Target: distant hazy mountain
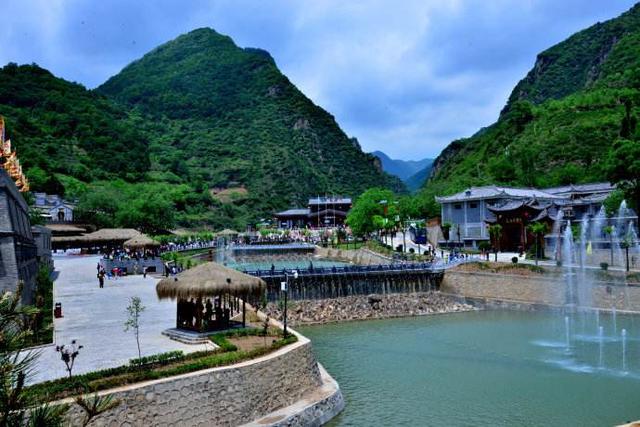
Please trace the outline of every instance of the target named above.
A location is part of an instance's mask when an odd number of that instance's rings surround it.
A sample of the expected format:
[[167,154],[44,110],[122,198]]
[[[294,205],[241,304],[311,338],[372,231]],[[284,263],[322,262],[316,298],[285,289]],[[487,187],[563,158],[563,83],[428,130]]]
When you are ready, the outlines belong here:
[[431,172],[433,164],[433,159],[428,159],[429,161],[426,167],[420,170],[416,173],[404,180],[403,181],[408,189],[412,192],[416,192],[421,188],[428,178]]
[[[381,162],[384,171],[399,178],[406,183],[408,179],[421,172],[427,169],[423,176],[427,177],[434,159],[424,159],[415,161],[413,160],[406,160],[392,159],[382,151],[373,151],[371,154],[379,158]],[[423,180],[419,183],[422,184]]]

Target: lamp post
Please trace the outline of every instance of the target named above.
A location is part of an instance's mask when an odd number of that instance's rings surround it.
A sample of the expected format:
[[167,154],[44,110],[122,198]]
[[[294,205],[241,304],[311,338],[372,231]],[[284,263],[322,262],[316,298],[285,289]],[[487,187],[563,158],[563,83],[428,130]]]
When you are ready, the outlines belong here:
[[289,277],[292,275],[295,281],[299,275],[297,270],[293,270],[292,274],[287,273],[285,269],[285,281],[281,282],[281,289],[284,293],[284,314],[283,318],[284,324],[284,338],[287,338],[288,334],[287,325],[287,310]]

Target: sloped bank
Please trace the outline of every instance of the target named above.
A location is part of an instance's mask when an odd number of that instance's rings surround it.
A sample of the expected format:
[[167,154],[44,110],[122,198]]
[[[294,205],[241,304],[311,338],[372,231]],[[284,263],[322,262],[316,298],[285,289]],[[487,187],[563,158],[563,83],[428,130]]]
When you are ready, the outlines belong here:
[[[301,414],[289,413],[289,418],[307,420],[312,425],[320,425],[338,413],[344,405],[340,391],[336,384],[332,393],[326,393],[326,384],[334,381],[327,375],[323,377],[319,366],[313,354],[310,341],[297,333],[298,341],[265,356],[230,366],[207,369],[177,376],[154,380],[103,391],[98,395],[111,395],[120,403],[116,407],[102,414],[91,423],[96,426],[131,426],[135,425],[164,426],[176,425],[191,426],[232,426],[241,425],[253,420],[268,419],[272,412],[298,404]],[[83,412],[71,399],[59,402],[71,404],[65,425],[82,426]],[[266,425],[281,425],[274,417],[274,422]],[[303,425],[292,422],[286,425]],[[316,408],[309,412],[308,406]]]
[[[458,301],[454,298],[443,295],[438,292],[426,292],[422,293],[356,295],[329,299],[293,301],[289,302],[287,315],[288,321],[291,325],[314,324],[348,321],[440,314],[474,310],[472,306]],[[264,311],[271,317],[282,321],[283,311],[279,304],[269,303]]]

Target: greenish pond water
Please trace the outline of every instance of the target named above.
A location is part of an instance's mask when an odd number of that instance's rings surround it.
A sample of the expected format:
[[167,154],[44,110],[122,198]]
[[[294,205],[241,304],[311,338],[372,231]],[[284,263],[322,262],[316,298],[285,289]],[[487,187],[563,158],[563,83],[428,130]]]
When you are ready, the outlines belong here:
[[[346,401],[346,408],[330,426],[609,426],[640,418],[640,318],[618,315],[615,320],[609,315],[578,314],[565,317],[564,313],[491,310],[466,313],[300,327],[299,331],[311,339],[318,359],[339,383]],[[624,361],[622,335],[623,327],[627,331]],[[598,333],[599,325],[603,328],[602,339]]]

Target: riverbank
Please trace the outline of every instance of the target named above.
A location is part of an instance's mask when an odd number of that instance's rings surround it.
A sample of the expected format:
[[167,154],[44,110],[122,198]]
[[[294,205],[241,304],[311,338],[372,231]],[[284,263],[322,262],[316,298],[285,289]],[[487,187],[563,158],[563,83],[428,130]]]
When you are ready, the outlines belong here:
[[[288,305],[287,319],[289,324],[293,326],[298,325],[319,324],[360,320],[406,317],[461,312],[475,310],[472,305],[459,302],[455,299],[437,292],[424,293],[373,295],[361,295],[319,300],[312,300],[290,301]],[[281,304],[269,303],[263,311],[272,318],[282,320],[283,314]]]

